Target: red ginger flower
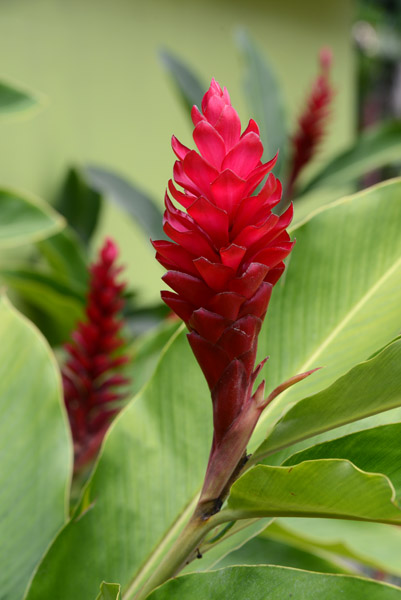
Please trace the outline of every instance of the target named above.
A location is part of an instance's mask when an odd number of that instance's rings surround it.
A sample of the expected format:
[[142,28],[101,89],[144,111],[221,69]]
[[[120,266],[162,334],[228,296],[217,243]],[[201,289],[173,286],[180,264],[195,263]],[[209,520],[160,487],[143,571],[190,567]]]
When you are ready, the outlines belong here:
[[327,122],[330,115],[330,106],[335,93],[330,81],[330,72],[332,61],[332,55],[331,50],[327,48],[323,48],[320,52],[319,58],[320,66],[320,73],[313,85],[304,111],[301,115],[298,122],[298,128],[292,139],[292,163],[286,195],[287,198],[291,199],[292,194],[295,182],[301,171],[314,155],[326,131]]
[[[174,166],[174,180],[184,191],[179,191],[170,179],[168,186],[170,194],[187,212],[177,209],[166,191],[165,202],[164,231],[173,241],[155,241],[156,258],[168,271],[162,279],[176,292],[162,291],[162,298],[185,322],[190,332],[187,338],[209,384],[213,403],[214,437],[203,496],[207,500],[219,498],[228,481],[212,482],[222,467],[220,461],[225,461],[223,468],[230,476],[242,457],[249,438],[260,414],[266,404],[263,400],[263,384],[252,396],[252,388],[261,365],[254,371],[258,335],[267,309],[273,287],[284,270],[283,260],[290,252],[293,246],[286,229],[292,218],[292,206],[280,217],[270,212],[281,198],[281,184],[272,173],[256,196],[252,194],[275,164],[276,158],[265,164],[261,162],[263,151],[257,124],[251,119],[242,135],[240,119],[231,104],[227,90],[213,80],[203,99],[201,113],[195,105],[192,110],[192,119],[195,127],[193,137],[200,153],[185,147],[173,136],[171,145],[178,159]],[[223,447],[227,457],[222,459]]]
[[93,458],[97,452],[112,418],[119,410],[114,404],[125,396],[116,390],[130,381],[116,372],[121,365],[127,362],[127,356],[115,353],[124,343],[119,334],[124,322],[119,315],[124,303],[121,297],[126,284],[117,282],[117,277],[123,268],[115,265],[119,250],[111,239],[106,239],[97,261],[89,268],[91,273],[86,311],[86,319],[78,323],[76,330],[72,334],[72,341],[66,344],[65,348],[69,356],[62,370],[64,396],[74,442],[75,470],[79,470],[82,466]]

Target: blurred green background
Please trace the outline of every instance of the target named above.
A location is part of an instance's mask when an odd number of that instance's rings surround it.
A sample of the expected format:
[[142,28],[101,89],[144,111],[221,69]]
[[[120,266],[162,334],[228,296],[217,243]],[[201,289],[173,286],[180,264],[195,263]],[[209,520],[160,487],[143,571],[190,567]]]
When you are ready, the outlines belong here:
[[[347,0],[323,3],[316,0],[206,0],[201,3],[184,0],[113,0],[0,0],[0,48],[3,76],[42,92],[48,99],[47,106],[33,119],[3,124],[0,146],[0,179],[3,184],[28,190],[51,202],[59,189],[68,167],[74,164],[96,163],[114,169],[130,179],[162,205],[165,186],[172,173],[174,159],[169,140],[173,133],[186,144],[191,144],[190,125],[158,56],[160,48],[167,48],[186,61],[206,83],[213,77],[229,89],[233,103],[245,123],[250,117],[241,88],[243,72],[240,55],[235,43],[235,32],[239,26],[244,27],[270,59],[284,91],[291,126],[304,106],[305,97],[317,71],[317,55],[321,46],[331,46],[334,56],[333,81],[337,90],[327,143],[315,162],[315,167],[353,139],[355,118],[355,79],[351,32],[355,4]],[[131,286],[137,289],[139,303],[158,300],[162,270],[153,257],[153,251],[143,232],[116,209],[108,206],[103,214],[97,245],[105,233],[113,235],[119,243]]]

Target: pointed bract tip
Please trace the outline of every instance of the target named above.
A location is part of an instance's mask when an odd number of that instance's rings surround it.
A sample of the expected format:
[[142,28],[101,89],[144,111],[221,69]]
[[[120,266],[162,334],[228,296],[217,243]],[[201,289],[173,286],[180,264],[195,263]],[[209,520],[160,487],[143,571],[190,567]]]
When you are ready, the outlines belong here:
[[290,387],[306,378],[315,372],[321,369],[323,367],[318,367],[303,373],[294,376],[290,378],[275,388],[266,399],[263,404],[263,409],[274,400],[277,396]]
[[319,53],[319,60],[321,68],[326,71],[329,70],[332,65],[333,59],[333,53],[330,47],[322,47]]

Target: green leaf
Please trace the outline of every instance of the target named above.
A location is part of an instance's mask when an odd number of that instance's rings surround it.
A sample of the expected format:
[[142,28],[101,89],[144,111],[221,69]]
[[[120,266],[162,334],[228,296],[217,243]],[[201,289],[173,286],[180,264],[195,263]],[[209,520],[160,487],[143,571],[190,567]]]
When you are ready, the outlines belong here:
[[321,552],[333,560],[339,560],[353,561],[384,572],[399,576],[401,575],[401,567],[399,558],[401,554],[401,531],[399,526],[391,526],[378,523],[344,520],[296,518],[279,518],[270,525],[262,535],[280,541],[293,544],[299,547],[312,552]]
[[169,340],[176,332],[181,325],[176,321],[166,321],[157,328],[142,336],[133,343],[128,350],[133,357],[124,372],[131,378],[132,384],[132,393],[138,392],[149,379],[155,370],[160,358],[161,353]]
[[81,317],[85,303],[84,291],[80,288],[74,288],[53,274],[49,274],[29,269],[6,269],[0,268],[0,279],[7,284],[13,292],[17,292],[20,298],[29,306],[39,310],[40,314],[35,317],[35,321],[38,325],[42,325],[40,315],[44,318],[43,331],[50,340],[52,344],[57,345],[65,342],[68,338],[71,331]]
[[397,503],[401,498],[401,423],[380,426],[348,435],[328,442],[323,442],[305,450],[295,453],[284,462],[284,466],[291,466],[307,460],[327,459],[329,458],[348,459],[361,470],[385,474],[389,478],[395,489]]
[[116,203],[119,207],[125,211],[141,226],[145,233],[153,239],[164,239],[165,235],[162,228],[163,216],[162,212],[154,202],[148,195],[141,191],[124,177],[110,170],[93,165],[84,167],[84,173],[91,186],[99,191],[102,195]]
[[60,213],[64,216],[71,228],[75,230],[81,240],[87,245],[95,231],[98,223],[102,204],[102,195],[95,189],[88,184],[82,171],[76,168],[70,168],[66,176],[56,207]]
[[39,251],[46,260],[51,269],[58,277],[70,282],[76,287],[80,287],[85,294],[89,277],[88,270],[88,262],[82,247],[75,233],[68,225],[63,231],[40,242],[37,245]]
[[164,352],[155,374],[148,384],[115,420],[107,435],[100,458],[71,522],[64,528],[49,550],[38,571],[27,596],[29,600],[51,598],[57,593],[58,600],[84,600],[96,596],[99,580],[120,582],[124,599],[128,600],[161,559],[192,512],[204,476],[211,439],[211,404],[208,390],[202,374],[190,351],[185,334],[174,336]]
[[326,573],[338,573],[357,574],[356,571],[351,571],[349,567],[345,568],[345,560],[341,565],[320,556],[319,555],[319,549],[300,549],[293,545],[264,537],[258,536],[251,540],[239,549],[231,553],[222,560],[218,562],[218,568],[237,565],[276,565]]
[[281,89],[271,65],[261,53],[251,38],[245,30],[240,30],[237,35],[237,42],[245,61],[246,69],[243,88],[249,104],[250,111],[259,126],[261,138],[265,149],[264,160],[269,160],[280,150],[277,166],[277,173],[281,171],[285,165],[285,157],[287,138],[284,104]]
[[203,96],[207,88],[200,80],[187,64],[178,57],[166,49],[161,49],[159,53],[161,61],[169,74],[171,79],[178,94],[183,103],[186,113],[190,115],[193,104],[200,108]]
[[21,116],[26,116],[28,112],[33,112],[41,107],[44,103],[44,97],[31,91],[10,83],[0,80],[0,122]]
[[227,508],[220,512],[217,519],[222,522],[240,519],[275,516],[298,516],[344,518],[397,524],[401,524],[401,511],[395,502],[395,492],[389,480],[381,474],[363,472],[347,460],[325,459],[304,462],[290,467],[275,467],[259,465],[249,470],[233,484],[227,503]]
[[401,152],[401,120],[395,120],[386,122],[372,128],[361,134],[352,146],[336,156],[317,173],[297,194],[297,198],[309,192],[313,189],[324,186],[330,186],[334,187],[355,181],[369,171],[394,163],[398,163]]
[[267,426],[271,426],[289,404],[319,391],[330,385],[340,376],[398,335],[401,322],[401,304],[398,297],[401,284],[401,181],[397,179],[379,185],[342,200],[319,213],[295,231],[296,243],[284,276],[274,289],[267,317],[259,339],[259,358],[271,356],[264,370],[270,390],[293,375],[321,366],[325,367],[281,394],[263,413],[254,441],[254,449],[266,435]]
[[399,600],[401,596],[401,589],[389,585],[351,576],[321,574],[282,567],[268,566],[236,566],[209,573],[193,574],[180,577],[171,580],[156,590],[149,596],[149,600],[169,600],[177,598],[184,600],[204,600],[209,597],[215,600],[243,600],[247,598],[254,600],[282,600],[287,597],[296,600],[336,600],[340,598],[358,600]]
[[38,241],[50,236],[61,230],[64,226],[64,219],[48,205],[37,198],[15,190],[2,188],[0,191],[0,250],[6,248],[10,248]]
[[100,587],[100,592],[95,600],[120,600],[120,585],[113,583],[107,583],[103,581]]
[[0,334],[2,342],[0,349],[0,512],[0,586],[2,598],[21,599],[25,588],[42,555],[66,519],[68,508],[68,491],[72,468],[72,451],[68,425],[62,404],[61,380],[54,358],[40,333],[10,305],[4,295],[0,300]]
[[[158,302],[160,303],[144,306],[136,306],[134,301],[126,304],[124,312],[124,317],[127,324],[133,337],[141,336],[161,325],[167,321],[173,321],[169,317],[170,310],[164,303]],[[177,319],[175,321],[177,327],[181,324],[181,320]]]
[[396,407],[401,406],[401,339],[386,347],[372,358],[356,366],[329,387],[322,391],[298,402],[287,411],[271,430],[267,438],[254,453],[251,461],[256,462],[269,455],[302,440],[312,437],[320,433],[331,430],[340,426]]

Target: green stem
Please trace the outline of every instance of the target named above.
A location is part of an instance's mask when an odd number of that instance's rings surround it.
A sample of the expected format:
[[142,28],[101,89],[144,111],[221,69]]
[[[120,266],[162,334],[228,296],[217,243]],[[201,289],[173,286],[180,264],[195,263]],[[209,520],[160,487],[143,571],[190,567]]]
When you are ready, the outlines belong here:
[[192,558],[203,539],[209,531],[215,527],[215,516],[204,519],[196,510],[193,516],[174,543],[160,564],[141,589],[137,593],[134,597],[134,600],[143,600],[157,587],[178,573]]

